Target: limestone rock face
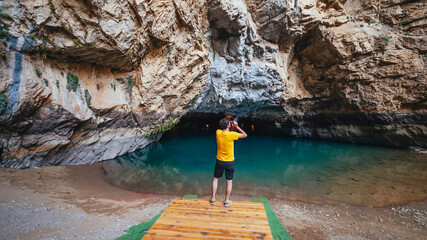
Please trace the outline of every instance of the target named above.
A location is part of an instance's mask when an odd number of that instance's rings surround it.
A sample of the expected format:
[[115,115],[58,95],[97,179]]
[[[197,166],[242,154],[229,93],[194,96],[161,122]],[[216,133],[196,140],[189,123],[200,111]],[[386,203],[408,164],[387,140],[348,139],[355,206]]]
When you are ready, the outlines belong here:
[[206,15],[205,3],[198,1],[78,1],[8,1],[2,3],[2,10],[5,15],[1,18],[2,28],[7,30],[2,51],[3,58],[0,62],[0,92],[5,103],[0,115],[1,158],[6,167],[33,167],[60,164],[85,164],[110,159],[143,147],[160,138],[162,132],[171,128],[195,101],[207,79],[209,68],[208,54],[202,41],[207,19],[199,17]]
[[280,132],[292,136],[401,147],[415,146],[427,148],[427,103],[426,56],[427,52],[425,20],[426,4],[422,1],[312,0],[167,0],[163,1],[145,0],[112,1],[90,0],[81,1],[61,0],[13,1],[9,0],[0,3],[0,55],[0,130],[2,163],[9,167],[34,167],[46,165],[90,163],[110,159],[145,146],[161,137],[161,133],[170,128],[186,113],[230,113],[274,122]]
[[[425,21],[425,5],[420,2],[349,1],[242,1],[214,1],[208,11],[212,35],[210,80],[204,93],[204,97],[196,112],[224,112],[274,121],[278,131],[291,136],[326,139],[340,141],[401,147],[416,146],[426,147],[427,119],[426,42],[425,27],[420,23]],[[231,24],[223,26],[223,17]]]

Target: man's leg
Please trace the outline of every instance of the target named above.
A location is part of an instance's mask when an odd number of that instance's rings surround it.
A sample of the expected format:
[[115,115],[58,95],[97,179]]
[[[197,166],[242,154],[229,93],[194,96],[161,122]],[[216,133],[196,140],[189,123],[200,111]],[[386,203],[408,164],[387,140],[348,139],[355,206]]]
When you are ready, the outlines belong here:
[[225,201],[228,201],[231,194],[232,188],[232,180],[226,180],[226,196]]
[[212,183],[212,199],[215,199],[215,197],[217,189],[218,182],[219,178],[215,178],[214,176]]

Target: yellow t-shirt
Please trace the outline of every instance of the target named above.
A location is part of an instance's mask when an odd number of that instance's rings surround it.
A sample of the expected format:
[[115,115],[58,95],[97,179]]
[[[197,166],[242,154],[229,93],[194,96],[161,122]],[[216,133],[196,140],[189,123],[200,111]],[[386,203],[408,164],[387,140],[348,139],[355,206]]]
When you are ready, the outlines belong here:
[[234,161],[234,141],[238,139],[239,137],[239,133],[231,131],[224,131],[220,129],[219,128],[216,132],[217,148],[217,154],[216,158],[221,161]]

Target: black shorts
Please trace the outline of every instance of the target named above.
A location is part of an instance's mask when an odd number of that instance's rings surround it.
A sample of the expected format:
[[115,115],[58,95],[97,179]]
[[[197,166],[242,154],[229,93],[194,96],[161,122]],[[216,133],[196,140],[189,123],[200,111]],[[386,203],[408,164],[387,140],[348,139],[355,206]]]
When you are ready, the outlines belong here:
[[214,173],[214,177],[217,178],[221,178],[223,174],[223,173],[225,169],[226,175],[226,179],[228,180],[232,180],[233,178],[235,167],[234,161],[227,162],[225,161],[221,161],[217,160],[216,163]]

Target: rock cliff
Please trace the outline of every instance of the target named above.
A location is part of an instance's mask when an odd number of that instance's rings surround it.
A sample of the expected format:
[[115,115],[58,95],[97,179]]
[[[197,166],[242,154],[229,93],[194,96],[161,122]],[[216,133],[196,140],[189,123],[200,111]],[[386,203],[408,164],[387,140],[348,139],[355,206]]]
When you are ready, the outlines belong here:
[[427,52],[425,14],[427,6],[423,1],[311,0],[209,0],[120,1],[106,0],[55,0],[19,1],[6,0],[0,3],[0,36],[3,43],[0,47],[0,115],[1,159],[4,166],[21,168],[60,164],[82,164],[106,160],[143,147],[159,139],[162,133],[175,125],[185,113],[213,113],[226,112],[273,122],[280,132],[292,136],[402,147],[415,146],[427,148],[427,103],[426,56]]

